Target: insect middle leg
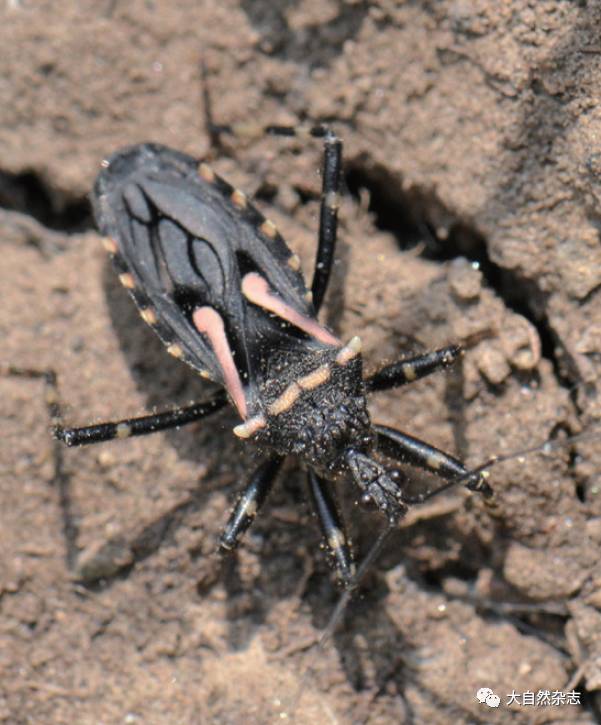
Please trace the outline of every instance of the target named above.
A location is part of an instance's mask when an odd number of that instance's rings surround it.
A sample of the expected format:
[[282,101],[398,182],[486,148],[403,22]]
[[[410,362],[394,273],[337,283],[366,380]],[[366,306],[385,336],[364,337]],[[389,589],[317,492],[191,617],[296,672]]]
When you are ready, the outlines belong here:
[[57,376],[53,370],[38,370],[10,365],[0,367],[0,371],[3,375],[33,379],[40,379],[44,381],[45,387],[45,401],[51,423],[54,426],[60,423],[61,417],[61,412],[58,393]]
[[392,389],[415,381],[437,371],[451,366],[461,354],[461,347],[457,345],[451,345],[435,351],[398,361],[384,367],[364,380],[368,393]]
[[266,460],[256,469],[249,482],[239,497],[227,522],[220,539],[220,548],[226,552],[233,550],[238,544],[240,539],[252,523],[273,487],[275,480],[284,461],[286,456],[273,456]]

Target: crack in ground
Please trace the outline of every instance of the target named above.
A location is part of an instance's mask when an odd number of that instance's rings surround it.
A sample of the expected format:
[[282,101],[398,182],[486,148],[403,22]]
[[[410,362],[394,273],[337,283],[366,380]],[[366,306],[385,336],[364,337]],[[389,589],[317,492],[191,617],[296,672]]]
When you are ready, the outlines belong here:
[[[568,391],[578,413],[574,384],[581,382],[567,352],[547,317],[548,297],[535,281],[512,270],[507,270],[494,263],[488,253],[486,239],[474,226],[446,207],[432,190],[418,187],[404,188],[402,176],[394,173],[365,154],[346,163],[346,185],[353,196],[359,200],[362,191],[368,191],[368,211],[372,214],[376,228],[393,234],[401,250],[414,249],[423,259],[443,263],[461,257],[477,264],[487,284],[503,302],[507,309],[525,318],[535,327],[541,341],[542,355],[551,362],[557,383]],[[563,631],[569,616],[567,611],[555,611],[547,604],[509,598],[505,603],[482,600],[477,596],[477,575],[481,568],[473,558],[460,555],[457,561],[449,562],[434,570],[413,572],[413,577],[420,587],[438,592],[451,599],[458,598],[470,602],[483,617],[490,617],[509,622],[525,635],[534,636],[567,657],[567,647]],[[454,580],[463,585],[464,596],[455,596],[446,590],[446,583]],[[584,484],[574,477],[575,485],[574,493],[583,504],[586,497]],[[576,453],[570,451],[570,468],[574,468]]]
[[[561,342],[550,325],[546,314],[547,296],[534,281],[526,278],[512,270],[505,269],[494,263],[489,256],[485,238],[473,225],[463,220],[445,206],[433,192],[415,187],[405,191],[401,178],[363,154],[358,158],[347,161],[345,182],[350,192],[357,199],[363,189],[369,193],[368,211],[372,214],[377,228],[393,234],[402,250],[419,249],[419,256],[430,261],[445,262],[461,257],[477,264],[487,284],[503,302],[506,308],[528,320],[537,330],[541,343],[542,355],[552,363],[555,376],[562,387],[572,388],[576,381]],[[432,219],[443,219],[446,223],[444,228],[437,228]]]
[[93,228],[91,209],[87,197],[71,196],[49,184],[43,176],[33,171],[25,171],[17,174],[0,170],[0,207],[6,211],[17,212],[34,220],[48,230],[68,234],[81,233]]

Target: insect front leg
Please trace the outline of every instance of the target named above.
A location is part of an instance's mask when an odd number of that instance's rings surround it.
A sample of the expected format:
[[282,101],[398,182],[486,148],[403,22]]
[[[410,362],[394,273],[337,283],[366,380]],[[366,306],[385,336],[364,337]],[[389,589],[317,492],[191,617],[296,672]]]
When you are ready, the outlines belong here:
[[446,484],[430,492],[411,498],[403,498],[408,503],[420,503],[456,484],[458,480],[464,481],[468,489],[478,491],[487,497],[491,497],[493,492],[486,480],[485,472],[480,470],[471,474],[461,461],[437,448],[403,432],[381,425],[373,425],[377,435],[377,447],[380,452],[389,457],[400,462],[409,464],[430,472],[448,481]]
[[308,471],[308,480],[311,497],[324,538],[334,558],[340,576],[345,586],[349,587],[353,581],[355,570],[345,530],[344,522],[339,512],[330,484],[317,476],[313,471]]

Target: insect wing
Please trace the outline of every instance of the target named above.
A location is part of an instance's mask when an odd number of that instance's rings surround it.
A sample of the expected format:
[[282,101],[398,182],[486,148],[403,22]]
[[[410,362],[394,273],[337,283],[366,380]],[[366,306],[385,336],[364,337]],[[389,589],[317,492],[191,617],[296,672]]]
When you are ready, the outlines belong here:
[[[285,307],[303,319],[312,320],[313,312],[302,275],[288,263],[292,255],[281,237],[244,196],[205,167],[205,175],[199,174],[198,162],[191,157],[159,145],[143,144],[120,150],[106,161],[94,187],[92,201],[98,226],[115,246],[113,259],[122,282],[130,290],[145,320],[150,323],[172,352],[212,379],[226,386],[240,411],[240,390],[234,390],[236,374],[244,390],[244,398],[253,397],[252,391],[262,350],[270,337],[290,334],[290,326],[274,323],[274,315],[257,304],[251,304],[241,291],[244,276],[260,276]],[[292,339],[300,337],[297,329]],[[228,366],[227,355],[234,367]]]

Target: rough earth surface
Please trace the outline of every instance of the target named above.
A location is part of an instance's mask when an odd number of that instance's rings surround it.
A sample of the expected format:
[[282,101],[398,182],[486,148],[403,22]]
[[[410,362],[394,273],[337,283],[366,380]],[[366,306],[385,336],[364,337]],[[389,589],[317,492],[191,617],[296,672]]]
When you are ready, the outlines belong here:
[[[478,723],[596,722],[601,710],[601,461],[599,377],[601,369],[601,88],[600,5],[586,0],[268,2],[36,2],[10,0],[0,8],[0,101],[1,387],[0,723],[43,723]],[[320,651],[315,644],[340,595],[307,503],[304,477],[291,464],[237,553],[225,561],[214,555],[220,530],[257,454],[231,436],[235,415],[150,437],[61,452],[51,439],[42,378],[14,375],[17,370],[57,371],[65,417],[73,424],[113,419],[201,399],[210,388],[166,354],[113,276],[85,201],[103,157],[125,144],[152,139],[212,160],[219,173],[250,194],[277,223],[310,272],[316,236],[320,177],[320,144],[265,138],[231,140],[216,154],[206,133],[199,67],[202,54],[206,63],[214,115],[219,123],[331,121],[345,142],[345,185],[338,258],[324,319],[341,337],[362,336],[367,367],[453,342],[464,344],[465,356],[453,370],[372,400],[373,419],[400,427],[475,464],[584,431],[584,436],[552,452],[515,458],[491,468],[492,504],[458,489],[411,510],[354,598],[337,633]],[[384,526],[379,516],[359,509],[354,488],[339,486],[359,560]],[[509,692],[579,692],[580,704],[507,705]],[[502,698],[494,710],[475,698],[487,686]]]

